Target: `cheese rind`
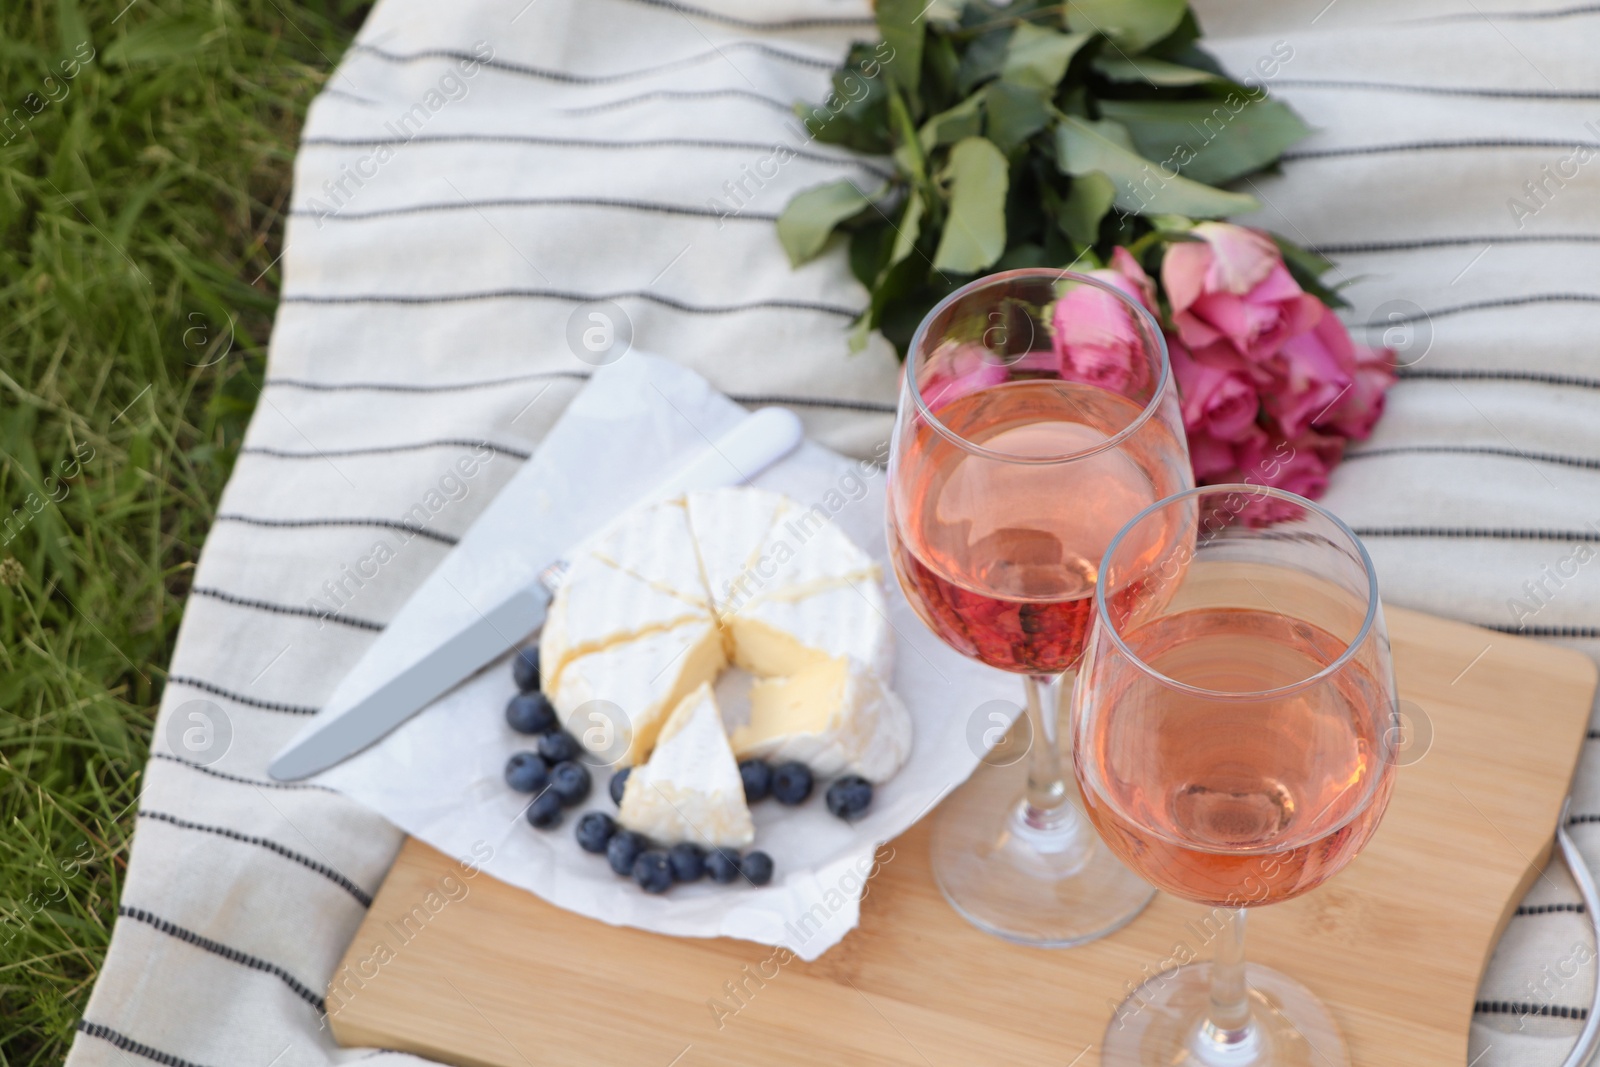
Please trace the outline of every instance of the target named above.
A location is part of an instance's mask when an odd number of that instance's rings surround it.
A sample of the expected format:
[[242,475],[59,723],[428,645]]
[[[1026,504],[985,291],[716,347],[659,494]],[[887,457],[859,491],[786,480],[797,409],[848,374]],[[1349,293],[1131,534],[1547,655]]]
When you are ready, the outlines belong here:
[[755,570],[766,538],[788,502],[781,494],[752,488],[723,488],[690,492],[685,501],[689,525],[698,550],[698,559],[713,607],[720,614],[749,598],[761,581]]
[[635,575],[621,570],[592,553],[580,553],[566,574],[562,588],[580,591],[577,595],[556,595],[552,600],[540,639],[541,676],[554,682],[572,659],[640,635],[692,621],[712,622],[709,612],[665,591]]
[[853,772],[873,782],[884,782],[898,771],[910,753],[912,732],[909,714],[897,697],[867,667],[851,659],[825,659],[790,675],[760,680],[751,689],[751,721],[733,732],[731,742],[737,759],[798,760],[823,777]]
[[686,841],[704,846],[742,848],[754,840],[754,828],[745,798],[743,783],[709,684],[702,684],[686,696],[674,709],[662,727],[650,760],[635,768],[627,779],[619,809],[619,824],[666,846]]

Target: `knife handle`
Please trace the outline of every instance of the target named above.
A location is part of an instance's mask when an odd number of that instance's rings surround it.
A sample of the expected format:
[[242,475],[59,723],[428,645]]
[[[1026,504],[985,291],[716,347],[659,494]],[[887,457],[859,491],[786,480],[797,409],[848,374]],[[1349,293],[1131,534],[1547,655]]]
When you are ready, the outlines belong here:
[[802,423],[793,411],[779,407],[766,407],[755,411],[713,442],[698,458],[657,486],[647,499],[654,500],[672,499],[691,491],[743,484],[797,447],[804,435]]

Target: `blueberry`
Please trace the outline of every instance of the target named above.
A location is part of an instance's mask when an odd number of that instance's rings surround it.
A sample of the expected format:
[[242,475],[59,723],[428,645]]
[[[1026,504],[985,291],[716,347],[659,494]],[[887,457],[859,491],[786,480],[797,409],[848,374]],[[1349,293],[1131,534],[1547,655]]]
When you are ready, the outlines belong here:
[[773,861],[767,853],[760,851],[752,851],[744,856],[739,865],[740,872],[755,886],[763,886],[769,883],[773,875],[774,867]]
[[578,844],[584,851],[597,854],[606,854],[609,842],[617,830],[616,822],[609,816],[601,812],[589,812],[582,816],[577,825],[576,834]]
[[619,875],[626,876],[631,875],[636,858],[649,847],[648,840],[636,832],[625,830],[617,830],[609,840],[606,850],[607,859],[613,871]]
[[765,800],[770,794],[772,786],[772,769],[770,764],[760,759],[748,759],[739,763],[738,767],[742,779],[747,803],[753,803]]
[[703,877],[706,869],[705,854],[702,849],[690,842],[683,842],[672,846],[667,854],[674,878],[680,882],[696,882]]
[[526,811],[527,821],[537,829],[550,829],[559,825],[563,816],[561,799],[551,789],[547,789],[535,798]]
[[556,729],[558,725],[555,709],[544,695],[538,692],[521,693],[512,699],[506,707],[506,720],[512,729],[522,734],[543,734]]
[[506,783],[514,790],[521,793],[532,793],[544,788],[548,782],[549,777],[547,764],[536,752],[522,751],[512,755],[506,765],[504,773]]
[[555,764],[551,769],[549,790],[558,797],[561,803],[566,806],[572,806],[580,803],[588,797],[591,789],[591,780],[588,770],[581,764],[570,761]]
[[612,776],[609,783],[609,793],[614,803],[620,806],[622,800],[625,784],[632,769],[631,767],[624,767]]
[[871,804],[873,797],[873,785],[858,775],[846,775],[833,782],[827,790],[825,799],[829,812],[842,819],[849,820],[860,816]]
[[539,737],[538,746],[539,754],[552,764],[576,760],[583,750],[578,741],[569,733],[564,730],[555,730]]
[[811,794],[813,787],[813,777],[809,768],[802,763],[791,761],[779,765],[773,770],[771,791],[774,797],[782,804],[793,806],[803,803]]
[[705,868],[713,881],[720,884],[728,884],[739,878],[740,869],[738,852],[718,848],[708,852],[705,861]]
[[673,883],[673,872],[666,853],[658,850],[649,850],[638,855],[631,872],[635,880],[645,892],[655,894],[667,893]]
[[537,691],[540,686],[539,650],[537,644],[518,650],[512,659],[512,672],[515,683],[520,691],[525,693]]

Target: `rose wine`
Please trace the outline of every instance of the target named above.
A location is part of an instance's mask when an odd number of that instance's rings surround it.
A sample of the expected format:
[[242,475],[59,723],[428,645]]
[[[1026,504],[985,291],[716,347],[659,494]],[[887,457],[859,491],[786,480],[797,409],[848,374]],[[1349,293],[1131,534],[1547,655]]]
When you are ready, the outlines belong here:
[[[1393,762],[1383,759],[1382,735],[1390,726],[1384,690],[1355,658],[1328,679],[1281,697],[1222,700],[1161,684],[1129,664],[1115,687],[1094,697],[1116,710],[1095,716],[1080,730],[1075,751],[1087,811],[1109,846],[1135,871],[1157,887],[1189,900],[1227,907],[1267,904],[1297,896],[1321,884],[1353,859],[1374,833],[1392,790]],[[1125,634],[1126,643],[1145,664],[1169,678],[1207,691],[1240,694],[1289,687],[1316,674],[1340,656],[1345,644],[1320,627],[1269,611],[1239,608],[1207,608],[1164,617]]]
[[938,408],[937,419],[965,441],[1011,459],[964,450],[923,419],[902,442],[889,502],[889,541],[895,569],[911,603],[929,626],[950,646],[991,666],[1022,673],[1055,674],[1072,668],[1080,658],[1091,623],[1093,594],[1102,555],[1121,526],[1141,509],[1180,487],[1182,474],[1151,458],[1183,453],[1166,440],[1160,446],[1152,438],[1171,434],[1151,419],[1148,433],[1071,461],[1047,462],[1048,458],[1090,452],[1136,420],[1141,406],[1110,390],[1088,384],[1036,379],[1009,382],[964,395]]

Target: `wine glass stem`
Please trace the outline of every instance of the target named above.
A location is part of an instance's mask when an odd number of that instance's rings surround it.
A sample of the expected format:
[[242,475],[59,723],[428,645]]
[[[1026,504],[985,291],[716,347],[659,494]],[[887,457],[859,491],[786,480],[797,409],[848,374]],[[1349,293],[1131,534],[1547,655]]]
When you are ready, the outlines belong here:
[[1211,983],[1208,1013],[1198,1035],[1198,1058],[1205,1063],[1225,1067],[1255,1063],[1258,1051],[1259,1036],[1251,1018],[1246,980],[1245,941],[1246,909],[1233,909],[1227,928],[1218,937],[1211,969]]
[[1058,676],[1031,675],[1026,678],[1026,707],[1032,734],[1032,742],[1028,759],[1027,793],[1022,809],[1022,819],[1031,829],[1065,835],[1081,832],[1077,825],[1081,821],[1070,801],[1070,791],[1065,776],[1059,736],[1062,696],[1070,691],[1075,675],[1069,673]]

